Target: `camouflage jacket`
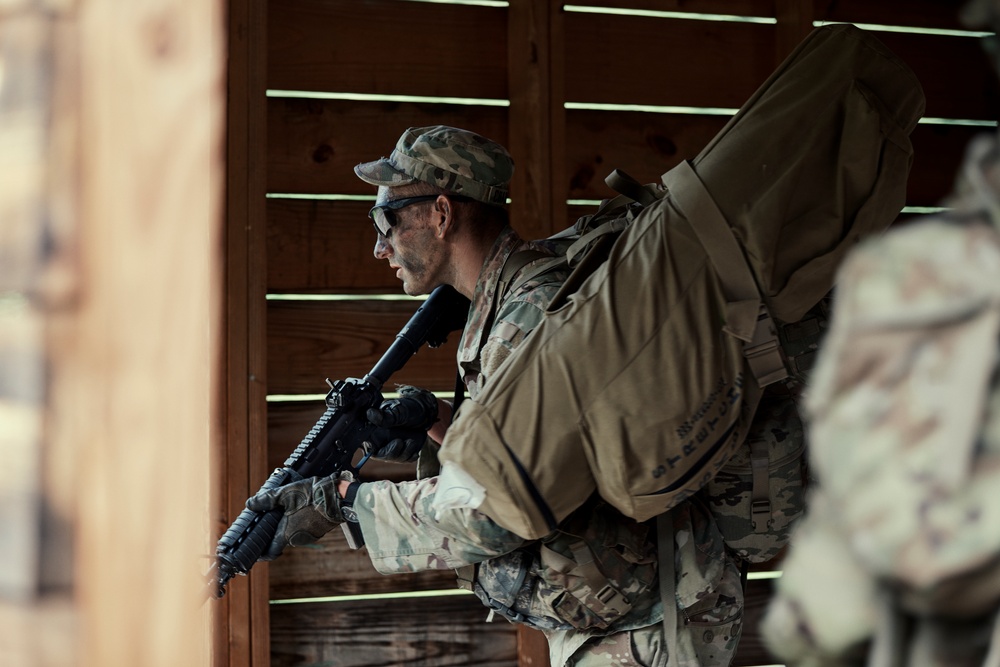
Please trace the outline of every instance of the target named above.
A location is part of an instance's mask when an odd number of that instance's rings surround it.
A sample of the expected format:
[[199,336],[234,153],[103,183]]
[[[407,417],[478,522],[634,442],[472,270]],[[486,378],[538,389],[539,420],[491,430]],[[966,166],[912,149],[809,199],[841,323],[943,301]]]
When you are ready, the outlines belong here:
[[900,665],[981,664],[985,652],[983,643],[1000,603],[1000,375],[1000,140],[985,136],[972,145],[949,212],[901,227],[856,248],[840,271],[830,331],[819,356],[807,397],[811,447],[810,466],[819,484],[809,495],[809,513],[795,530],[783,574],[763,626],[763,634],[777,657],[799,665],[844,665],[865,663],[869,642],[891,637],[890,627],[908,616],[910,646],[885,644]]
[[[655,541],[648,525],[639,524],[596,500],[573,516],[553,534],[539,541],[526,542],[470,507],[443,507],[436,497],[439,476],[403,483],[375,482],[362,485],[355,504],[373,565],[383,574],[447,568],[460,569],[460,580],[493,610],[511,620],[542,629],[548,637],[553,665],[561,665],[590,638],[660,624],[663,616],[658,587]],[[689,504],[674,513],[676,579],[679,613],[679,640],[692,661],[702,665],[727,664],[737,641],[742,602],[738,568],[726,557],[724,543],[708,512]],[[516,275],[504,286],[503,266],[516,251],[533,250],[540,262],[547,261],[545,247],[525,243],[509,228],[499,237],[481,272],[458,353],[458,364],[472,401],[490,376],[533,328],[541,322],[544,308],[567,277],[564,269],[548,272],[522,283]],[[604,571],[579,567],[589,552]],[[614,597],[598,595],[609,579],[614,585]],[[724,625],[728,630],[714,633],[705,629]],[[526,274],[534,266],[531,262],[517,274]]]

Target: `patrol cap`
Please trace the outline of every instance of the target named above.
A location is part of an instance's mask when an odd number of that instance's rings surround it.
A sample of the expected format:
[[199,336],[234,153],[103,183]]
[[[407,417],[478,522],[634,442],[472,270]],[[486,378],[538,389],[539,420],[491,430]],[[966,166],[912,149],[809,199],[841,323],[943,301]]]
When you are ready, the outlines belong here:
[[474,132],[452,127],[439,125],[408,129],[403,133],[389,157],[357,165],[354,170],[358,177],[371,185],[393,187],[421,181],[488,204],[501,205],[506,202],[514,167],[513,159],[504,147]]

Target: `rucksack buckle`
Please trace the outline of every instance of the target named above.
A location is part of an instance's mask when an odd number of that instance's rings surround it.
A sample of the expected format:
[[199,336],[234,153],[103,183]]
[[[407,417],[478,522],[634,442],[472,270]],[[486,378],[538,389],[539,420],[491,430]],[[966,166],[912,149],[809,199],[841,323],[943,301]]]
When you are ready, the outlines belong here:
[[751,519],[755,532],[760,533],[766,532],[770,527],[772,521],[770,507],[770,502],[767,498],[760,500],[753,500],[751,504]]
[[761,303],[757,321],[752,340],[744,345],[744,355],[758,384],[762,388],[787,378],[789,374],[782,348],[780,344],[777,330],[765,305]]

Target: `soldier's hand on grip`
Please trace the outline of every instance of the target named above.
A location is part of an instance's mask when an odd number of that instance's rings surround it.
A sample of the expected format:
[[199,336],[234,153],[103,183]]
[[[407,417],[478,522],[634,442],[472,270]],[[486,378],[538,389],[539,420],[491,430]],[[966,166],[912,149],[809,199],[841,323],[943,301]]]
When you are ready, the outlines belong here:
[[400,387],[399,398],[384,401],[379,408],[372,408],[367,411],[366,416],[369,422],[376,426],[367,442],[368,448],[373,458],[397,462],[408,462],[416,460],[427,439],[427,431],[438,419],[438,402],[433,393],[423,389],[405,385]]
[[314,543],[344,520],[341,510],[337,486],[342,479],[354,480],[350,473],[340,473],[325,477],[313,477],[290,483],[272,490],[261,491],[247,500],[246,507],[257,512],[266,512],[277,509],[283,509],[285,513],[278,525],[272,542],[258,560],[267,561],[273,560],[281,554],[286,546],[301,546]]

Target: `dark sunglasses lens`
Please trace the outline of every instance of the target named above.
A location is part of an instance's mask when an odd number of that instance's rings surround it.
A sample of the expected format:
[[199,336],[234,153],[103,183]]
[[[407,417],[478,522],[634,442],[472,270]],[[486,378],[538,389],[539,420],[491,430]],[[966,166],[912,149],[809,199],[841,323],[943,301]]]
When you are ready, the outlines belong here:
[[391,228],[395,225],[396,221],[394,213],[391,209],[378,208],[374,208],[371,215],[376,229],[381,236],[388,237],[391,233]]

